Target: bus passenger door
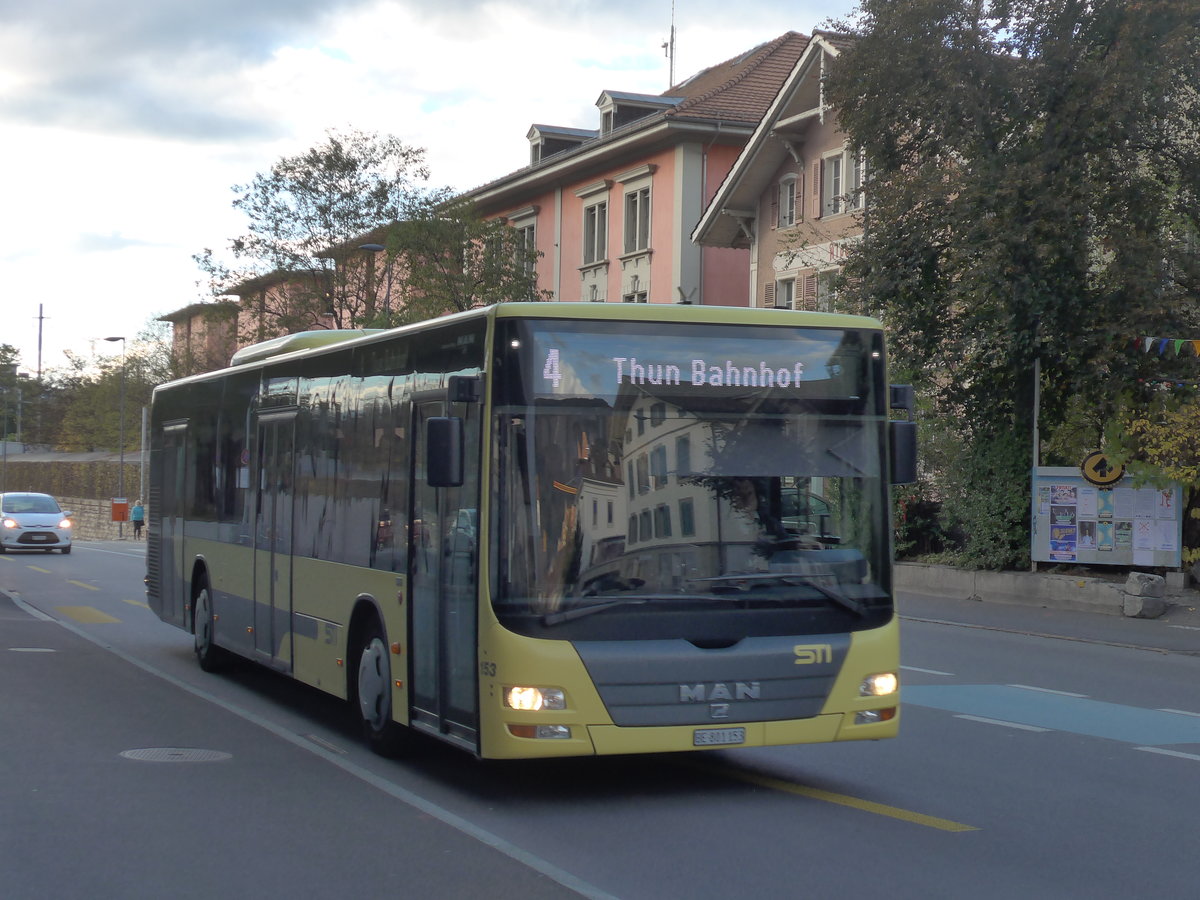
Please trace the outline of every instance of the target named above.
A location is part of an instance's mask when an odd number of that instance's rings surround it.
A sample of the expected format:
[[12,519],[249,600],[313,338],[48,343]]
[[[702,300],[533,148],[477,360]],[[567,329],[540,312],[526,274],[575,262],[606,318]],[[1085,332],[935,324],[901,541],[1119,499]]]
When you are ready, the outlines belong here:
[[477,677],[476,666],[479,463],[477,455],[480,404],[453,404],[453,411],[464,416],[465,444],[468,450],[462,487],[431,487],[426,480],[427,419],[447,414],[445,401],[414,404],[412,477],[411,554],[410,564],[412,724],[475,750],[477,743]]
[[290,642],[292,602],[291,589],[291,561],[293,526],[295,413],[290,412],[261,417],[258,422],[257,485],[255,515],[255,590],[253,624],[255,652],[260,660],[284,671],[290,671],[292,663]]
[[187,423],[181,422],[164,426],[162,438],[162,460],[160,481],[151,488],[157,492],[151,496],[150,512],[158,518],[158,540],[160,600],[163,609],[154,611],[165,621],[190,629],[190,624],[185,611],[190,598],[187,593],[190,573],[185,567],[184,550],[184,518]]

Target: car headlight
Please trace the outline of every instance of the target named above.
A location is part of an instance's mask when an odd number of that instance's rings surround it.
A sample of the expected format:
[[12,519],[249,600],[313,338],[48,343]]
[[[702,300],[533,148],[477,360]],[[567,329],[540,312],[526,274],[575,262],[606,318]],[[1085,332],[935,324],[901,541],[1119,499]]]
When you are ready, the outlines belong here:
[[69,519],[64,519],[56,526],[61,529],[69,529],[73,526]]
[[5,518],[2,523],[3,527],[7,528],[12,529],[20,527],[18,522],[11,518]]

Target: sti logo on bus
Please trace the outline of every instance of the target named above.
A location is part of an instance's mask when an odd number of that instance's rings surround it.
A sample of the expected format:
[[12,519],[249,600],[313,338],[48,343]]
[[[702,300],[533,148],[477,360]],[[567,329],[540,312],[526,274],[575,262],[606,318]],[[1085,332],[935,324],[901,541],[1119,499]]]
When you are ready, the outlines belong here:
[[794,645],[795,665],[806,665],[832,662],[832,647],[828,644],[814,644],[810,645]]

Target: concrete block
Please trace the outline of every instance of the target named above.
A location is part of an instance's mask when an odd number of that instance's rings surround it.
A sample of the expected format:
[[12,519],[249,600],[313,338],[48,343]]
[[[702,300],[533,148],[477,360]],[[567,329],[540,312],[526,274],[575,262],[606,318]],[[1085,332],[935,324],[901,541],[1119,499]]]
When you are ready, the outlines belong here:
[[1166,601],[1161,597],[1132,595],[1127,593],[1124,596],[1124,615],[1128,617],[1147,618],[1156,618],[1162,615],[1166,609]]
[[1186,572],[1167,572],[1165,575],[1166,588],[1170,591],[1180,591],[1186,589],[1188,576]]
[[1166,583],[1164,577],[1146,573],[1134,572],[1129,574],[1125,585],[1124,592],[1127,596],[1161,598],[1165,596],[1165,589]]

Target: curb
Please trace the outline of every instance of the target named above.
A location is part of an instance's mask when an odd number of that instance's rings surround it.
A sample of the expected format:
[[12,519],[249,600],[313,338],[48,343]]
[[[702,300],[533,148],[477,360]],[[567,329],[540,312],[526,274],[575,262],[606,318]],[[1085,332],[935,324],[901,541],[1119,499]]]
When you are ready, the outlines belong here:
[[[1124,616],[1124,583],[1095,578],[1028,572],[999,572],[970,570],[916,563],[897,563],[894,568],[894,586],[896,590],[969,600]],[[1167,597],[1168,604],[1176,601],[1171,597]]]

